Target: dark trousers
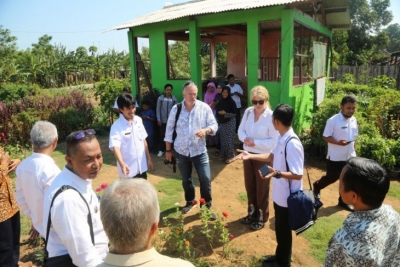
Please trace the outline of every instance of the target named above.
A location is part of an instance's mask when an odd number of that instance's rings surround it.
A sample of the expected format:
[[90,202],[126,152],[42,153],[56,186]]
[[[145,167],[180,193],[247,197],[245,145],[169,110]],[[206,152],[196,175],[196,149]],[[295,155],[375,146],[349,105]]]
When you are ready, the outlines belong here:
[[14,267],[18,266],[19,257],[20,241],[20,213],[19,211],[10,218],[0,223],[0,267]]
[[164,141],[166,130],[166,123],[162,123],[161,127],[160,125],[159,128],[159,140],[158,147],[159,151],[165,152],[165,141]]
[[155,151],[155,146],[154,135],[152,134],[153,135],[148,135],[146,139],[146,141],[148,145],[148,149],[150,153],[154,153]]
[[275,218],[275,231],[277,243],[277,247],[275,252],[277,264],[281,267],[288,267],[291,265],[292,243],[292,231],[290,227],[288,222],[289,218],[288,213],[288,207],[282,207],[278,205],[274,202]]
[[321,177],[321,179],[315,182],[314,185],[314,191],[318,192],[326,187],[331,184],[335,182],[339,179],[341,172],[343,168],[346,164],[346,161],[332,161],[328,159],[326,161],[326,175]]
[[132,177],[133,178],[142,178],[146,180],[147,180],[147,172],[143,172],[143,173],[138,174]]
[[237,108],[236,111],[236,126],[235,131],[237,134],[238,130],[239,126],[240,126],[241,116],[241,108]]
[[269,199],[270,179],[266,180],[262,179],[259,174],[259,169],[266,163],[254,160],[243,160],[244,178],[245,184],[248,200],[248,215],[257,220],[264,223],[268,221],[269,215]]

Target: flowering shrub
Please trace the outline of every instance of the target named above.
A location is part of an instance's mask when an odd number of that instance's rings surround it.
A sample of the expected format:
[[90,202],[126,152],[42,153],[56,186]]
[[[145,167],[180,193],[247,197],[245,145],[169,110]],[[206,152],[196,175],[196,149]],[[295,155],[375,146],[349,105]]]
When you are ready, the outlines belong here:
[[[176,208],[176,213],[171,216],[176,217],[176,221],[172,218],[163,217],[163,228],[159,230],[159,236],[162,241],[155,245],[162,251],[173,256],[183,258],[195,263],[197,257],[204,256],[205,248],[210,249],[214,252],[217,246],[222,246],[222,258],[218,259],[221,260],[228,254],[227,246],[230,241],[235,236],[229,232],[229,225],[225,222],[228,217],[228,212],[223,212],[222,215],[218,214],[216,215],[217,219],[215,221],[211,221],[213,216],[211,211],[205,204],[206,202],[203,198],[198,201],[193,201],[193,205],[198,203],[203,204],[199,212],[201,225],[185,227],[183,215],[179,210],[179,207]],[[197,242],[192,242],[196,236]],[[221,255],[219,252],[216,256]],[[175,206],[179,206],[178,202]]]

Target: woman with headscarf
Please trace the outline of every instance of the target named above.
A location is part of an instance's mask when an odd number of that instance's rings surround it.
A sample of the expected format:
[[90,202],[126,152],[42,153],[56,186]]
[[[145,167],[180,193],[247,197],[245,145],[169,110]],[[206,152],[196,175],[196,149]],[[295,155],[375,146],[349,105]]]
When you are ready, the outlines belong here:
[[222,94],[222,97],[216,106],[217,120],[219,124],[220,141],[221,143],[220,157],[225,159],[225,162],[228,164],[232,162],[235,155],[234,146],[235,137],[236,117],[236,105],[230,94],[230,88],[227,86],[223,86],[221,94]]
[[[214,99],[217,94],[217,90],[215,85],[213,82],[209,82],[207,85],[207,90],[204,96],[204,102],[209,105],[213,112],[213,113],[215,117],[215,110],[214,103]],[[207,147],[215,147],[217,144],[218,139],[216,135],[213,136],[207,135],[206,139],[206,143]]]

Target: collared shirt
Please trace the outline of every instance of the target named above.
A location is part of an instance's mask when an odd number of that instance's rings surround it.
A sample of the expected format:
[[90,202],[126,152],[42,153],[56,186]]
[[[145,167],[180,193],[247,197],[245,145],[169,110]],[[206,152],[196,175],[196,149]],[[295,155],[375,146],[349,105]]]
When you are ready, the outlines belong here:
[[275,129],[272,123],[272,110],[268,108],[262,113],[256,123],[254,120],[255,116],[254,111],[254,107],[249,107],[251,108],[247,108],[244,114],[238,130],[238,137],[243,143],[245,138],[252,138],[254,141],[255,147],[249,147],[244,144],[243,148],[247,151],[254,153],[270,153],[275,146],[277,142],[279,134]]
[[[182,109],[177,122],[176,129],[177,136],[174,145],[174,149],[180,154],[189,157],[193,157],[206,152],[206,141],[204,137],[200,139],[194,135],[196,132],[207,127],[211,128],[212,132],[211,135],[215,135],[218,125],[210,107],[202,101],[196,100],[194,106],[190,112],[185,108],[184,101],[182,101]],[[169,116],[166,128],[166,132],[164,141],[171,143],[175,124],[175,118],[177,111],[177,104],[171,110],[170,116]]]
[[[138,174],[146,172],[148,168],[146,155],[145,151],[144,142],[147,136],[148,136],[145,129],[141,118],[135,115],[131,124],[128,120],[126,120],[124,116],[120,116],[113,124],[111,127],[110,133],[109,148],[113,151],[113,147],[119,147],[121,152],[122,159],[128,166],[130,170],[128,177],[132,177]],[[125,177],[118,162],[117,161],[118,173],[119,177]]]
[[66,185],[70,185],[79,191],[84,197],[90,207],[95,243],[95,247],[92,243],[89,227],[87,219],[88,211],[86,204],[75,190],[67,190],[58,195],[53,204],[51,211],[51,216],[52,224],[50,230],[47,249],[50,257],[52,257],[69,254],[72,259],[74,264],[78,266],[97,266],[105,256],[108,250],[108,239],[103,229],[102,223],[100,219],[99,204],[98,198],[92,188],[92,181],[89,179],[83,179],[64,167],[63,171],[57,176],[45,194],[44,203],[44,210],[43,227],[47,230],[47,225],[50,205],[54,195],[61,186]]
[[[11,180],[8,175],[8,166],[6,166],[0,165],[0,223],[5,221],[12,217],[19,211],[19,207],[15,199],[14,192]],[[0,154],[3,153],[3,149],[4,148],[0,147]]]
[[45,232],[43,226],[43,203],[45,191],[48,189],[54,179],[61,171],[50,156],[40,153],[33,152],[32,155],[22,161],[16,169],[17,180],[16,178],[16,199],[21,209],[21,211],[31,219],[33,227],[37,230],[42,237],[45,237]]
[[[298,139],[294,138],[287,142],[291,137],[297,137],[292,128],[291,129],[282,136],[278,138],[278,142],[272,152],[274,155],[273,164],[273,168],[284,172],[289,171],[297,175],[303,175],[304,161],[304,152],[303,147],[301,143]],[[272,196],[274,202],[278,205],[282,207],[287,207],[287,199],[291,192],[295,192],[303,189],[302,180],[295,180],[282,178],[278,179],[274,177],[273,179]],[[286,162],[287,160],[289,168],[287,171]],[[285,160],[285,144],[286,146],[286,161]],[[289,180],[290,182],[290,190],[289,187]]]
[[98,267],[107,267],[111,266],[118,267],[116,266],[147,267],[194,267],[194,265],[187,261],[181,259],[168,257],[160,254],[153,248],[142,252],[133,254],[119,255],[111,253],[108,253],[103,263],[98,265]]
[[348,215],[344,222],[342,227],[334,234],[330,241],[326,252],[325,267],[329,267],[368,266],[372,267],[385,266],[400,266],[400,216],[390,205],[383,205],[379,208],[368,211],[356,211]]
[[332,161],[345,161],[352,157],[356,157],[355,144],[355,140],[358,134],[358,127],[356,118],[353,116],[347,120],[340,111],[339,113],[335,115],[328,119],[324,131],[323,136],[326,137],[332,136],[336,141],[343,140],[352,141],[349,145],[343,146],[328,143],[328,148],[327,159],[330,159]]
[[241,108],[241,100],[239,96],[233,94],[236,92],[241,93],[239,94],[243,94],[243,90],[239,84],[235,84],[232,86],[231,87],[229,83],[228,85],[231,89],[231,95],[233,100],[235,101],[237,108]]
[[161,121],[163,123],[167,123],[168,118],[171,110],[173,106],[177,103],[177,100],[175,96],[171,95],[171,97],[167,97],[163,94],[158,97],[157,102],[156,113],[157,121]]

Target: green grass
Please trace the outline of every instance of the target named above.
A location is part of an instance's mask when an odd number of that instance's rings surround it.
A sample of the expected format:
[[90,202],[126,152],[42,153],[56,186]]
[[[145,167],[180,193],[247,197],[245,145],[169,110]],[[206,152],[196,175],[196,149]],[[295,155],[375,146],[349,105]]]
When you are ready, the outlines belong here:
[[30,218],[22,213],[22,211],[20,211],[20,224],[21,222],[20,236],[29,234],[31,227],[31,222]]
[[306,231],[300,234],[309,241],[310,245],[310,250],[309,254],[314,257],[317,262],[322,264],[324,262],[325,258],[326,249],[330,239],[337,230],[342,226],[345,217],[335,214],[331,214],[333,215],[318,218],[318,219],[315,225]]
[[247,203],[248,199],[247,197],[247,193],[245,192],[240,192],[237,197],[238,200],[242,203]]
[[175,179],[169,178],[171,179],[166,179],[156,184],[156,188],[158,192],[159,196],[159,201],[161,213],[161,218],[167,216],[172,213],[176,211],[177,207],[174,203],[180,203],[182,200],[182,193],[183,191],[181,181],[180,179]]
[[400,185],[397,184],[392,182],[390,185],[390,188],[388,194],[386,195],[397,199],[400,200]]

